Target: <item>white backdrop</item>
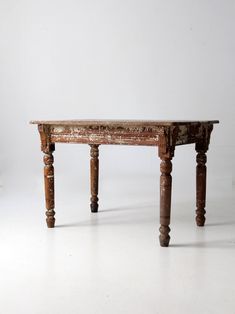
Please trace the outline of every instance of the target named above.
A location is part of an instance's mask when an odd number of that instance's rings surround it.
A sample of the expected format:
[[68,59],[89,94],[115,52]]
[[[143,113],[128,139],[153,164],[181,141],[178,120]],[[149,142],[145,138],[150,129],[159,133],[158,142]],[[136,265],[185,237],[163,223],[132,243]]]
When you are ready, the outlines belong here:
[[[9,193],[18,191],[23,192],[42,184],[42,156],[40,152],[39,136],[35,127],[28,124],[31,119],[129,118],[140,119],[219,119],[221,124],[214,127],[208,160],[211,194],[215,185],[222,188],[223,193],[231,189],[235,179],[234,119],[235,79],[235,35],[235,2],[230,0],[220,1],[198,0],[165,1],[153,0],[110,0],[56,1],[0,0],[0,104],[1,108],[0,139],[0,175],[2,190]],[[102,146],[100,150],[102,176],[104,180],[113,176],[125,180],[130,175],[153,177],[159,175],[157,154],[154,148]],[[88,182],[89,152],[87,146],[57,145],[55,155],[55,165],[57,169],[57,175],[64,175],[64,185],[69,187],[73,179],[76,183]],[[182,191],[184,187],[194,183],[195,156],[193,147],[182,147],[177,149],[174,161],[174,180]]]

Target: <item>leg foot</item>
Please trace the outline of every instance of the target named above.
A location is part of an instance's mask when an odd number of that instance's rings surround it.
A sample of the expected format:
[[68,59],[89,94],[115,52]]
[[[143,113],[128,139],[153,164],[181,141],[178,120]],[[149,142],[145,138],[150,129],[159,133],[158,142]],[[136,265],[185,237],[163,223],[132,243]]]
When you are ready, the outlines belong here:
[[169,246],[170,238],[169,234],[170,230],[170,227],[169,226],[165,226],[161,225],[159,229],[160,233],[159,237],[160,245],[163,247],[167,247]]
[[96,213],[94,212],[98,212],[98,202],[97,204],[98,200],[98,196],[96,200],[93,199],[95,198],[91,198],[91,202],[90,206],[91,212]]
[[47,227],[50,228],[54,228],[55,222],[55,217],[54,219],[55,211],[53,210],[47,210],[46,214],[47,218],[46,217]]
[[197,226],[202,227],[205,225],[206,218],[205,217],[206,211],[204,210],[196,210],[196,222]]

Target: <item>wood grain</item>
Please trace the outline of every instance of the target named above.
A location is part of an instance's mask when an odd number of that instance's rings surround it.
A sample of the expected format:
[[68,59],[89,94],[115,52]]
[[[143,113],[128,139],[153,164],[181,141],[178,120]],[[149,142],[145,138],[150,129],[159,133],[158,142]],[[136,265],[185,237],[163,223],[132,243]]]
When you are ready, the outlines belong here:
[[90,174],[91,194],[91,199],[90,197],[91,205],[90,203],[91,212],[97,212],[98,210],[98,189],[99,169],[99,145],[90,145],[91,149],[90,150],[90,157],[91,155],[90,164]]
[[209,147],[211,133],[213,129],[213,125],[207,124],[209,125],[204,126],[203,131],[202,137],[196,142],[195,148],[197,153],[196,160],[197,164],[196,169],[196,222],[198,226],[204,226],[206,218],[205,219],[206,209],[205,211],[206,203],[206,185],[207,173],[207,169],[206,165],[207,159],[206,153]]
[[90,145],[90,176],[91,200],[90,207],[92,212],[98,212],[99,160],[99,145],[103,144],[126,145],[151,146],[158,147],[158,154],[161,160],[160,169],[161,173],[160,180],[160,235],[159,237],[161,246],[168,246],[170,241],[170,229],[171,203],[172,177],[171,178],[172,166],[172,160],[176,146],[194,143],[197,152],[196,183],[196,221],[198,226],[203,226],[205,222],[206,188],[206,153],[208,149],[213,125],[219,122],[218,120],[200,121],[191,121],[177,120],[169,121],[147,120],[64,120],[60,121],[56,120],[54,121],[32,121],[31,124],[38,124],[38,128],[41,140],[41,149],[44,153],[44,174],[47,223],[48,227],[54,227],[55,220],[54,203],[54,177],[53,154],[55,143],[78,143]]
[[54,207],[55,207],[54,200],[54,169],[53,165],[54,159],[53,157],[54,145],[50,145],[50,150],[46,152],[45,152],[43,160],[45,165],[44,168],[44,180],[45,190],[46,210],[47,208],[46,215],[47,216],[46,220],[48,228],[53,228],[55,224],[55,217],[54,219],[55,214]]

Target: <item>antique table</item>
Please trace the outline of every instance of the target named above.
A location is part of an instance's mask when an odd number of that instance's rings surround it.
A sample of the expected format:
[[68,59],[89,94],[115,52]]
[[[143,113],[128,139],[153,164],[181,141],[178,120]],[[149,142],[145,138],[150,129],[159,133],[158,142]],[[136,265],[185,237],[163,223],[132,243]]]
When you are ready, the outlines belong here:
[[31,121],[32,124],[37,124],[41,140],[41,149],[44,154],[44,173],[47,225],[49,228],[53,228],[55,223],[54,198],[54,181],[53,152],[55,149],[55,143],[82,143],[90,145],[90,157],[91,201],[90,207],[92,212],[98,212],[98,186],[99,164],[99,145],[105,144],[153,146],[158,147],[158,154],[161,160],[160,169],[161,173],[160,180],[160,245],[165,247],[169,245],[170,238],[169,234],[170,230],[171,195],[172,177],[171,178],[172,165],[171,161],[174,155],[175,146],[194,143],[197,154],[196,160],[197,164],[196,171],[196,222],[198,226],[203,226],[205,222],[206,178],[206,153],[208,149],[211,133],[213,128],[213,124],[220,122],[216,120],[210,121],[167,121],[147,120],[143,121],[135,120],[70,120],[66,121]]

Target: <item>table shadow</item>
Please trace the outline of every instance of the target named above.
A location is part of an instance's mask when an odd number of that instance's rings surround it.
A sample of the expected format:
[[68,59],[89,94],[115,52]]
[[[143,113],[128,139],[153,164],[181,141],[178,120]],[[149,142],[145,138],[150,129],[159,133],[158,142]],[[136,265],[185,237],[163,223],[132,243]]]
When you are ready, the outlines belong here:
[[221,240],[222,239],[216,240],[211,240],[200,242],[181,243],[170,244],[169,247],[174,248],[190,248],[215,249],[231,249],[235,250],[235,238],[229,238],[231,239],[227,239]]
[[206,222],[205,227],[222,226],[231,225],[235,225],[235,221],[222,221],[224,222],[219,222],[207,223]]

